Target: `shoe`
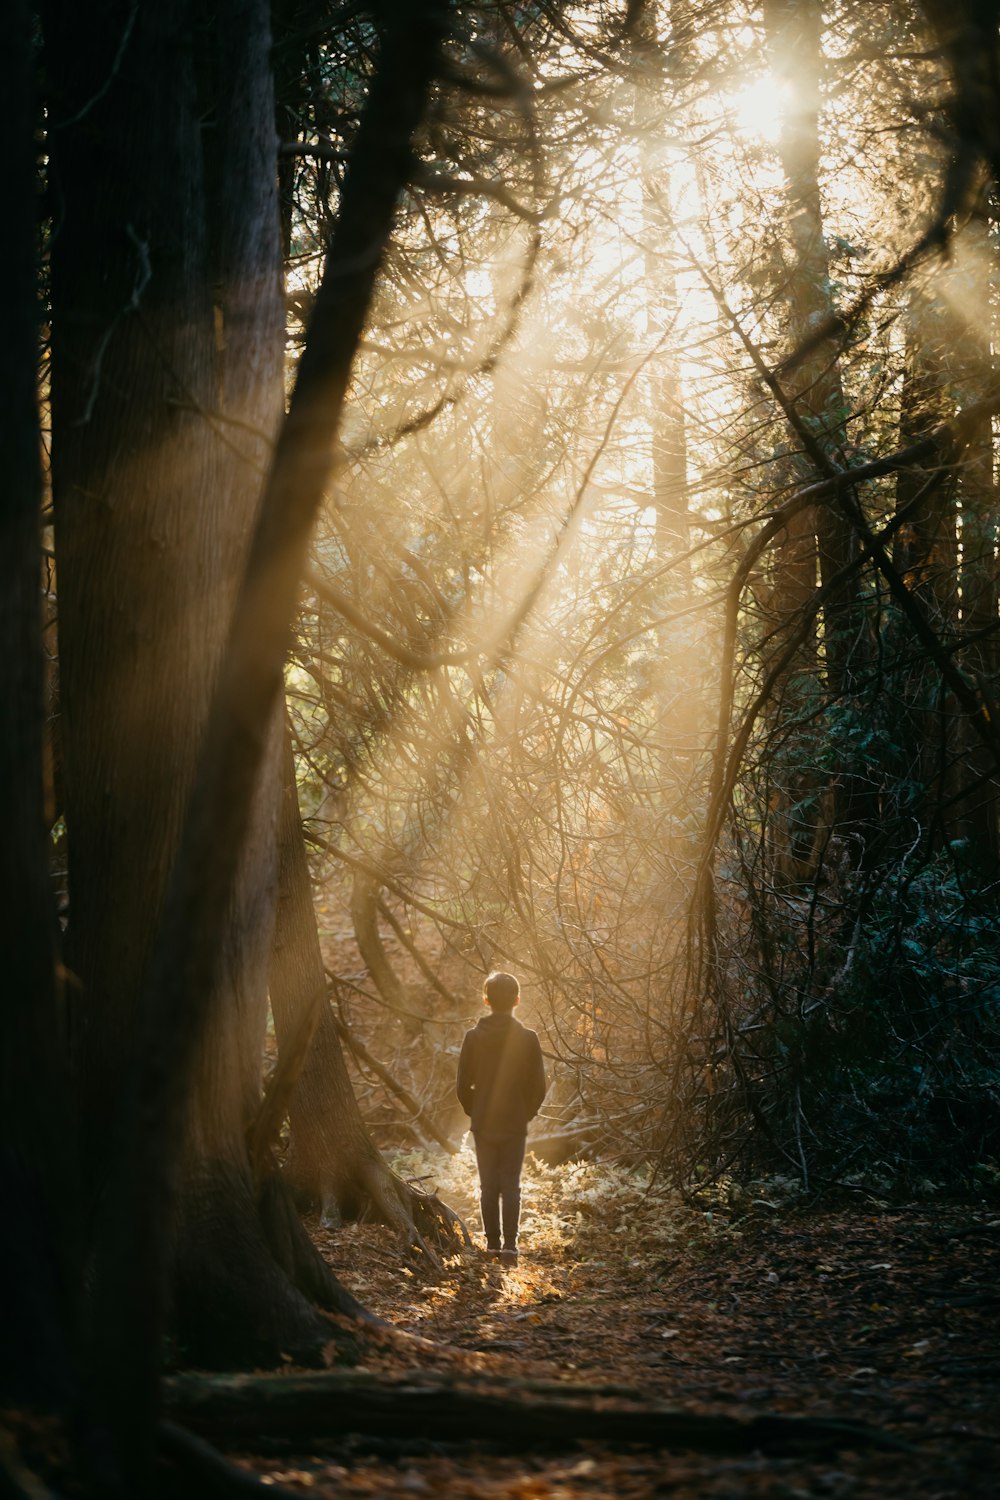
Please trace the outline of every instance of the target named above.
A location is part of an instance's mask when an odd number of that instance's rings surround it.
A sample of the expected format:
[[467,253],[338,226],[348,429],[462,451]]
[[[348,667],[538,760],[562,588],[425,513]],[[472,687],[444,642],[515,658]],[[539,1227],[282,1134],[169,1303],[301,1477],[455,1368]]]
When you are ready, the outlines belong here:
[[504,1248],[499,1253],[499,1258],[503,1264],[516,1264],[518,1260],[518,1252],[516,1248]]
[[499,1246],[486,1245],[483,1253],[487,1259],[498,1260],[502,1257],[502,1252]]

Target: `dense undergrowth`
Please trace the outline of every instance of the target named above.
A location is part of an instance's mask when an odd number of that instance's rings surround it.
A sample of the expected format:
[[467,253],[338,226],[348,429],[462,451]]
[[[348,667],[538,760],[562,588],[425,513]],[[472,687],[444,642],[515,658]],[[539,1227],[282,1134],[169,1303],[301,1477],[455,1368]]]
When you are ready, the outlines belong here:
[[[612,1161],[582,1160],[551,1167],[528,1152],[523,1175],[521,1241],[533,1251],[587,1262],[611,1253],[623,1261],[665,1257],[679,1247],[688,1248],[716,1232],[729,1217],[730,1184],[704,1192],[696,1201],[686,1201],[664,1176],[648,1166],[633,1167]],[[404,1177],[434,1191],[460,1213],[474,1237],[478,1236],[479,1218],[472,1137],[467,1137],[460,1151],[451,1157],[445,1152],[413,1150],[395,1155],[391,1165]]]

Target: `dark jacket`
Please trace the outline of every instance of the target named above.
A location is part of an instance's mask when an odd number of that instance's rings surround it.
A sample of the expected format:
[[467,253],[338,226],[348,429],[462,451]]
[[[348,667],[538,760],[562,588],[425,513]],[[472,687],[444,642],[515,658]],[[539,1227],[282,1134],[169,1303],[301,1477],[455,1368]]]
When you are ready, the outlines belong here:
[[545,1096],[546,1084],[542,1054],[537,1034],[524,1026],[509,1013],[491,1012],[465,1035],[458,1069],[457,1094],[464,1109],[471,1118],[471,1129],[475,1135],[486,1139],[522,1135],[526,1132],[528,1122],[537,1112]]

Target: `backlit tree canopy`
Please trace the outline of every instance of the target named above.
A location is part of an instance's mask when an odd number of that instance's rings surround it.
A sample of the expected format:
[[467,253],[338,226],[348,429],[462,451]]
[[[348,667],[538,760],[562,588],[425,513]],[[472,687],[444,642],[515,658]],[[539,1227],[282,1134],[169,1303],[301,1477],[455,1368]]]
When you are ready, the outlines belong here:
[[[289,686],[326,927],[355,929],[361,968],[339,985],[343,1011],[433,1107],[450,1089],[440,1044],[483,967],[519,964],[528,972],[561,1079],[561,1130],[687,1165],[760,1149],[801,1169],[844,1170],[855,1160],[921,1158],[940,1137],[975,1155],[993,1127],[995,768],[996,511],[993,486],[993,176],[983,143],[963,132],[966,87],[952,25],[914,5],[660,4],[603,12],[597,7],[482,12],[455,57],[456,78],[476,77],[450,115],[431,113],[378,307],[358,358],[342,471],[319,531]],[[315,115],[301,121],[293,221],[305,253],[325,210],[338,135],[313,129]],[[385,1011],[348,997],[355,983]]]

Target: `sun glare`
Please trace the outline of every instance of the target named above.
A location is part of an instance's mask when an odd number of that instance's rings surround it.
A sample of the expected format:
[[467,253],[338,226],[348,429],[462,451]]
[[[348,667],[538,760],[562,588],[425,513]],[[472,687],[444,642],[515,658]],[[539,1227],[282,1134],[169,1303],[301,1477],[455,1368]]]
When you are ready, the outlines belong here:
[[770,74],[764,74],[731,98],[731,108],[738,130],[745,136],[772,143],[776,141],[779,134],[786,100],[787,87],[778,81]]

